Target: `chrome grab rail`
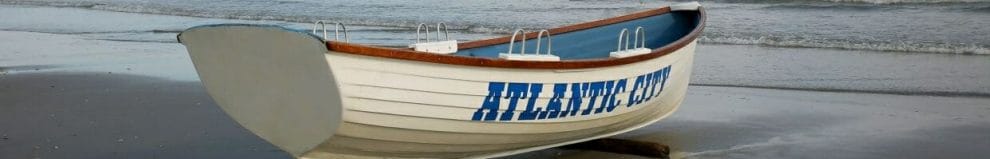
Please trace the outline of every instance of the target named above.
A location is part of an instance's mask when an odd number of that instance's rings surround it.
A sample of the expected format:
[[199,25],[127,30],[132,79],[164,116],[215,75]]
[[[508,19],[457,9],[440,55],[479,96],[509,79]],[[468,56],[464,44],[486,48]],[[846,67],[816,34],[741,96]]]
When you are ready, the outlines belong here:
[[317,31],[318,27],[322,26],[323,34],[323,39],[324,41],[328,40],[326,39],[328,35],[327,34],[325,22],[321,20],[317,21],[316,21],[313,27],[312,32],[313,34],[317,34]]
[[[421,43],[420,39],[425,39],[426,42],[430,42],[432,41],[428,38],[430,33],[428,28],[429,26],[424,23],[420,23],[417,27],[416,39],[416,43]],[[437,32],[436,39],[437,41],[441,41],[440,36],[441,38],[441,31],[442,29],[444,35],[442,40],[449,40],[449,32],[446,24],[441,22],[437,24]],[[422,34],[421,30],[425,30],[426,34]],[[425,38],[422,38],[421,35],[425,35]]]
[[552,46],[552,42],[549,31],[544,29],[539,32],[537,37],[536,50],[535,54],[539,55],[541,43],[542,40],[540,39],[542,38],[544,34],[543,34],[545,31],[548,43],[548,44],[546,52],[547,55],[553,55],[551,54]]
[[[344,36],[345,42],[349,42],[349,38],[348,35],[347,30],[344,24],[337,22],[339,23],[335,23],[336,27],[335,28],[335,41],[339,41],[339,30],[343,30],[344,34]],[[339,28],[339,29],[337,28],[338,26]]]
[[[335,23],[335,41],[339,41],[339,34],[341,29],[343,30],[344,34],[345,42],[349,42],[349,38],[347,34],[347,30],[345,25],[344,27],[344,24],[337,22],[339,23]],[[318,20],[320,21],[315,22],[312,32],[314,34],[318,33],[317,32],[317,27],[322,27],[323,36],[323,40],[327,42],[327,37],[328,35],[326,27],[326,22],[322,20]]]
[[437,40],[440,41],[440,36],[441,26],[443,29],[444,37],[443,41],[449,40],[449,34],[446,23],[442,23],[442,22],[437,24]]
[[513,34],[510,40],[509,47],[507,54],[512,54],[512,52],[516,36],[521,32],[523,33],[522,36],[522,42],[520,54],[524,54],[525,52],[525,42],[526,38],[525,31],[521,29],[517,29]]
[[421,36],[420,38],[421,32],[419,32],[425,28],[426,34],[425,40],[426,42],[430,42],[429,37],[429,33],[428,26],[424,23],[420,23],[417,28],[416,39],[416,43],[420,43]]
[[[517,36],[522,35],[521,44],[521,48],[519,54],[522,55],[526,54],[525,50],[526,48],[525,43],[526,45],[526,32],[522,29],[517,29],[513,34],[510,39],[509,48],[507,54],[513,54],[514,45]],[[535,55],[539,55],[540,53],[542,42],[542,38],[545,34],[547,38],[547,44],[546,55],[552,55],[551,51],[552,49],[552,44],[551,33],[547,30],[541,30],[537,36],[537,40],[535,49],[536,49]]]
[[[642,26],[638,26],[635,31],[634,36],[634,40],[633,47],[636,48],[645,48],[645,30]],[[639,44],[639,46],[638,47],[635,45]]]
[[[628,30],[629,29],[623,28],[620,32],[618,36],[618,40],[617,49],[616,51],[621,51],[628,50],[629,39]],[[623,50],[623,37],[625,37],[625,47]]]

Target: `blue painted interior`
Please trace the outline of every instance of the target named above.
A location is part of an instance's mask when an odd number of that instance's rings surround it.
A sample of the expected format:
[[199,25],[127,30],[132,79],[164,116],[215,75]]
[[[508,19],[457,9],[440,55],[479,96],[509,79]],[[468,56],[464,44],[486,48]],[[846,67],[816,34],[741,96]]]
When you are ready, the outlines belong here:
[[[618,42],[618,34],[624,28],[628,29],[630,35],[632,37],[636,27],[642,26],[646,32],[646,46],[651,49],[655,49],[671,43],[685,36],[698,26],[698,22],[700,14],[696,11],[679,11],[666,14],[659,15],[588,29],[559,34],[552,33],[552,54],[559,56],[563,60],[589,59],[602,58],[609,58],[609,52],[616,51],[616,46]],[[497,58],[499,53],[504,53],[508,51],[508,43],[502,44],[468,49],[460,50],[454,55],[493,58]],[[530,54],[535,52],[536,43],[535,39],[526,40],[526,52]],[[517,41],[513,50],[515,54],[519,52],[521,43]],[[545,51],[546,47],[546,40],[544,37],[542,49],[541,53]],[[630,36],[630,43],[634,40]]]

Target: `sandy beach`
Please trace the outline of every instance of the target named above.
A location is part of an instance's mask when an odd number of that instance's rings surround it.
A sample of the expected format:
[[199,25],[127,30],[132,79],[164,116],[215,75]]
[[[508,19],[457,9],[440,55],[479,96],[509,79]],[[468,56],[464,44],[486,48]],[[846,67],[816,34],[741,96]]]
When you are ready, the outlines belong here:
[[[910,53],[811,48],[793,48],[744,45],[703,44],[698,47],[694,73],[685,103],[671,117],[639,130],[617,136],[621,138],[664,143],[673,148],[673,158],[986,158],[990,153],[990,90],[990,55]],[[239,126],[221,111],[205,92],[182,45],[174,41],[175,34],[185,28],[201,24],[227,22],[267,23],[271,22],[184,17],[46,7],[0,5],[0,90],[0,158],[291,158],[288,154],[267,143]],[[636,156],[589,151],[549,149],[511,156],[505,158],[643,158]],[[395,35],[395,31],[378,31],[366,40],[381,44],[398,43],[374,38]],[[496,35],[457,32],[470,40]],[[285,26],[305,28],[303,24],[283,22]],[[92,21],[82,17],[116,17]],[[390,28],[367,26],[367,30],[386,30]]]

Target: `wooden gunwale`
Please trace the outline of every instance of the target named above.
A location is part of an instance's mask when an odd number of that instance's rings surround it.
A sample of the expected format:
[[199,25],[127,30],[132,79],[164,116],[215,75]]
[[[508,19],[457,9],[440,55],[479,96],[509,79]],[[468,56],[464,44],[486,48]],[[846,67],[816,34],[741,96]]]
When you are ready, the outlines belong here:
[[[550,69],[581,69],[614,66],[638,62],[657,58],[671,53],[695,41],[702,31],[706,20],[704,8],[699,8],[700,16],[698,25],[688,34],[672,43],[656,49],[649,53],[630,57],[581,60],[543,61],[519,61],[491,58],[473,57],[419,52],[408,49],[371,46],[351,43],[332,41],[326,42],[327,48],[334,53],[343,53],[397,59],[446,64],[471,66],[505,68]],[[551,33],[557,34],[587,29],[607,25],[663,14],[672,12],[669,7],[664,7],[616,17],[550,29]],[[466,49],[508,43],[511,37],[506,36],[497,38],[467,42],[458,44],[459,49]],[[535,38],[537,32],[530,32],[526,37]]]

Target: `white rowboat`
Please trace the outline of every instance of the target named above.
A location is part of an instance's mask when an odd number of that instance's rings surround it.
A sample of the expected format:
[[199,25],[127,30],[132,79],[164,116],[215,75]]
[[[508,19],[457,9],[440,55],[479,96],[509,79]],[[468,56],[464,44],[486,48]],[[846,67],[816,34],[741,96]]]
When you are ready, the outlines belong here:
[[[665,7],[602,20],[550,29],[546,32],[522,34],[523,38],[505,37],[460,43],[448,42],[415,45],[410,48],[377,47],[338,41],[325,41],[313,34],[274,26],[238,24],[209,25],[190,28],[179,35],[179,41],[186,46],[200,78],[210,95],[223,110],[245,128],[296,157],[311,158],[372,156],[387,157],[471,158],[504,156],[616,135],[648,125],[670,115],[683,100],[691,71],[696,41],[704,25],[705,17],[702,8],[695,6]],[[423,51],[437,46],[449,46],[440,52]],[[507,51],[513,46],[525,45],[517,49],[538,51]],[[631,37],[625,34],[625,42],[619,32],[637,32]]]

